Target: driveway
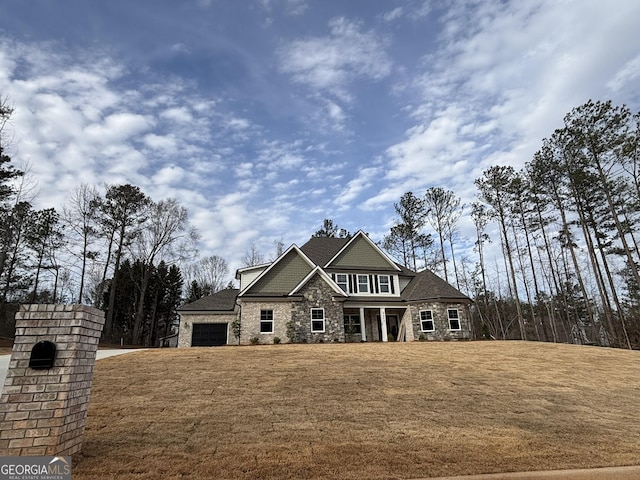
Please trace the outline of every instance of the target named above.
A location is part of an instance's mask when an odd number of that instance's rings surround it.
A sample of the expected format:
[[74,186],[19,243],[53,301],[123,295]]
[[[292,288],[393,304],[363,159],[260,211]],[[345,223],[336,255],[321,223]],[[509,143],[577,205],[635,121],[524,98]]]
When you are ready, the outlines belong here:
[[[96,356],[97,360],[113,356],[145,350],[143,349],[105,349],[101,350],[99,349]],[[0,389],[3,388],[9,364],[11,356],[10,354],[6,355],[0,355]]]

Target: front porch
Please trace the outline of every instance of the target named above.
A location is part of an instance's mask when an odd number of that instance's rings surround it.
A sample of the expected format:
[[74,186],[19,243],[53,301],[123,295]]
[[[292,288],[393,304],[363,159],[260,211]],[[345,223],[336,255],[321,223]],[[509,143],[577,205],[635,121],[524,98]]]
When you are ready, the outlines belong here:
[[343,309],[344,318],[345,338],[346,342],[409,341],[414,340],[409,308],[401,307],[395,305],[387,306],[357,305],[345,305]]

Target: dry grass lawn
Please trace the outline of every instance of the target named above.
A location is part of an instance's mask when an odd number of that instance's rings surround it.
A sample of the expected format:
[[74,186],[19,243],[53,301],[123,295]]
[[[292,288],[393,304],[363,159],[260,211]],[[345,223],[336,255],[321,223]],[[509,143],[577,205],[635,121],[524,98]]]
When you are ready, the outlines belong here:
[[97,363],[83,452],[74,458],[74,479],[171,479],[175,478],[258,479],[405,479],[434,476],[640,464],[640,353],[593,347],[515,342],[416,343],[398,343],[259,346],[154,350],[105,359]]

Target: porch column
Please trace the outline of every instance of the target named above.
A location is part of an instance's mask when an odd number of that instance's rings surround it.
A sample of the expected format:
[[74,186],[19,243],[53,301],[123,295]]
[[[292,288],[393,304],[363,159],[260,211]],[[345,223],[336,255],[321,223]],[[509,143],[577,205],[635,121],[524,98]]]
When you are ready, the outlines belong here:
[[384,342],[388,342],[387,324],[386,319],[386,310],[383,306],[380,310],[380,319],[381,323],[382,341]]
[[361,338],[363,342],[366,342],[366,329],[365,325],[366,323],[364,314],[366,310],[362,307],[361,307],[359,312],[361,325]]

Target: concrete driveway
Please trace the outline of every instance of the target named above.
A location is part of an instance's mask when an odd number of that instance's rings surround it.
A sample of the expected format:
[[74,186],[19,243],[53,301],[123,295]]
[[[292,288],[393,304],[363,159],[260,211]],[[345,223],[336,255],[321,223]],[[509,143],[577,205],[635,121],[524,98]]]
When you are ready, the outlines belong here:
[[[96,356],[98,360],[109,357],[129,353],[131,353],[144,350],[145,349],[105,349],[101,350],[99,349]],[[0,355],[0,389],[3,388],[9,364],[11,356],[10,354],[8,355]]]

